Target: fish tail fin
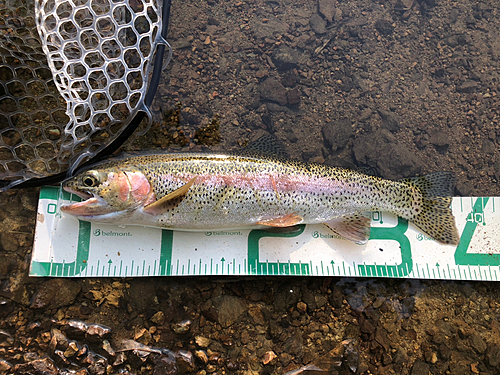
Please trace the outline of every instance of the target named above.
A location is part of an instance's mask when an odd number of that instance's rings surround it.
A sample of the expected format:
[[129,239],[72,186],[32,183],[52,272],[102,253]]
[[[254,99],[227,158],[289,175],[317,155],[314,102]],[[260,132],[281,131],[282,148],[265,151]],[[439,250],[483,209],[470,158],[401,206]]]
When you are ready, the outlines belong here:
[[409,215],[408,219],[424,232],[435,240],[443,244],[458,245],[460,238],[456,226],[454,216],[450,207],[454,190],[455,182],[455,176],[453,172],[438,172],[422,176],[404,179],[402,182],[408,185],[412,190],[412,214]]

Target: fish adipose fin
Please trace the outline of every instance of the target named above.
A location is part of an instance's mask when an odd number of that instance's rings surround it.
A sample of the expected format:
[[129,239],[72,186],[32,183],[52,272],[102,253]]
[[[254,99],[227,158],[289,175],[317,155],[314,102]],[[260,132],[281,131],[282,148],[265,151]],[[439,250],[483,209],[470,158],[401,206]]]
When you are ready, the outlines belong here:
[[299,224],[303,221],[303,218],[299,215],[295,213],[290,213],[292,214],[289,214],[262,220],[258,222],[257,223],[261,225],[265,225],[273,227],[286,227],[293,226]]
[[452,211],[450,207],[454,190],[455,182],[455,176],[453,172],[437,172],[428,175],[400,180],[416,190],[413,196],[413,216],[407,219],[411,221],[420,229],[435,240],[443,244],[458,245],[460,238]]
[[344,239],[352,241],[358,244],[364,244],[369,240],[371,225],[371,217],[370,213],[362,214],[364,213],[359,213],[330,220],[324,223],[332,231]]
[[168,194],[162,198],[149,205],[144,208],[144,212],[154,215],[160,215],[176,206],[185,195],[194,183],[197,177],[195,177],[179,188]]

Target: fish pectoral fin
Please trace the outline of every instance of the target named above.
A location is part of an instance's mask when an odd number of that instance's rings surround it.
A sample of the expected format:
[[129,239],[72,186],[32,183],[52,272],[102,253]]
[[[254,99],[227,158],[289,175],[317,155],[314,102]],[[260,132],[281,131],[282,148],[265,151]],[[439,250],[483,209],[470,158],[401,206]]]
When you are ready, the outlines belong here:
[[144,208],[144,212],[150,214],[154,215],[158,215],[163,213],[168,210],[176,206],[180,201],[173,204],[175,200],[183,198],[193,184],[195,183],[196,177],[187,182],[186,184],[177,189],[158,200],[150,204]]
[[364,244],[369,240],[371,225],[370,227],[371,219],[371,215],[367,214],[355,214],[334,219],[323,223],[332,231],[344,239],[352,241],[358,244]]
[[296,213],[292,213],[288,214],[274,217],[257,222],[257,224],[270,226],[273,227],[286,227],[293,226],[299,224],[303,222],[303,218]]

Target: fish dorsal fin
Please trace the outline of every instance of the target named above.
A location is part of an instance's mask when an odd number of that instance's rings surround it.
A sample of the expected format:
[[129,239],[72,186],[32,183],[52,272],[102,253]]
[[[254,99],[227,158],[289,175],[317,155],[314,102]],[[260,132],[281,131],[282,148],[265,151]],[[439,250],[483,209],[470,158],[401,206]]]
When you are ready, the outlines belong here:
[[359,213],[351,215],[338,218],[325,222],[325,225],[335,233],[347,240],[353,241],[358,244],[363,244],[368,241],[370,234],[371,215],[368,213]]
[[172,208],[177,204],[181,202],[180,201],[175,204],[172,204],[175,200],[183,198],[193,184],[195,183],[196,177],[190,180],[185,184],[179,188],[173,191],[160,199],[149,205],[144,208],[144,212],[155,215],[159,215]]
[[288,158],[289,156],[284,145],[274,136],[267,134],[250,143],[247,146],[237,152],[240,155],[246,156],[250,156],[256,154],[280,158]]

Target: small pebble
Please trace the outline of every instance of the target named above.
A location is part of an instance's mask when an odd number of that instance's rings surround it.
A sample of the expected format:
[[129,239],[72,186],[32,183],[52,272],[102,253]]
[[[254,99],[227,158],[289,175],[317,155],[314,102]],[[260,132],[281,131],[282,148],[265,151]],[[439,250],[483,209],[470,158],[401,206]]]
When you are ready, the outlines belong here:
[[196,344],[201,347],[208,347],[209,343],[210,345],[211,340],[202,336],[196,336],[195,339]]
[[297,308],[300,312],[305,313],[307,310],[307,304],[303,302],[298,302],[297,304]]
[[185,320],[183,321],[178,323],[172,324],[172,327],[171,327],[174,332],[178,334],[184,334],[188,332],[189,332],[191,325],[191,321],[189,320]]
[[206,365],[208,363],[208,359],[209,360],[206,352],[202,350],[196,350],[194,353],[197,358],[204,364]]
[[264,355],[262,361],[263,364],[266,365],[272,362],[278,356],[272,351],[267,351]]

